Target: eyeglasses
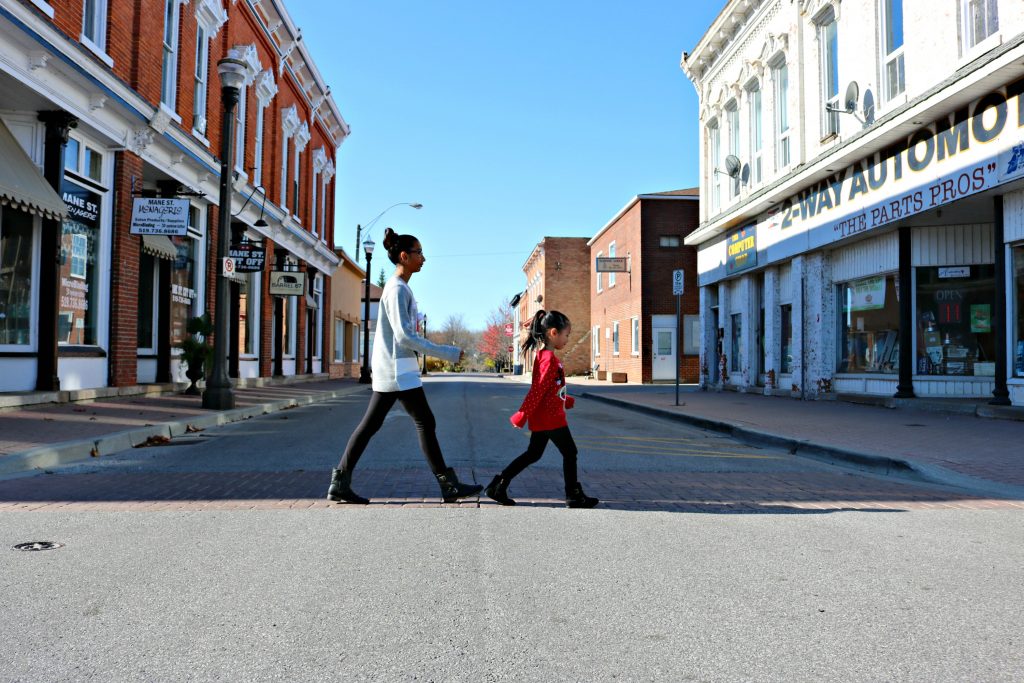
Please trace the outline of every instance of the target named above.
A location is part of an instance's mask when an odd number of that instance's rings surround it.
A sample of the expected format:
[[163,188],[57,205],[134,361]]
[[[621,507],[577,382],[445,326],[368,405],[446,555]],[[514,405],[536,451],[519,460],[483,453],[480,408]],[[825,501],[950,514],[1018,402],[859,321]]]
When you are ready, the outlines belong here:
[[420,255],[422,256],[423,254],[423,250],[421,249],[415,249],[411,250],[407,250],[407,253]]

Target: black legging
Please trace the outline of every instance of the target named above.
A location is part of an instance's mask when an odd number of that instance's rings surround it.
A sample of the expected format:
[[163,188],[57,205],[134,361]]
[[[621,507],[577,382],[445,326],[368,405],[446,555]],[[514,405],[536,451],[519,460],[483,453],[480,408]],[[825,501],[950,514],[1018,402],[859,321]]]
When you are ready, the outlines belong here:
[[397,392],[373,392],[363,419],[351,436],[339,465],[339,469],[344,472],[352,472],[371,438],[381,427],[387,414],[396,401],[400,402],[405,410],[412,418],[418,431],[421,448],[434,475],[445,473],[446,465],[435,433],[436,422],[428,404],[423,387]]
[[540,460],[549,440],[554,443],[563,456],[563,470],[566,492],[570,491],[577,483],[577,456],[578,450],[567,426],[552,430],[532,432],[527,450],[511,462],[500,475],[503,479],[510,480],[519,474],[527,467]]

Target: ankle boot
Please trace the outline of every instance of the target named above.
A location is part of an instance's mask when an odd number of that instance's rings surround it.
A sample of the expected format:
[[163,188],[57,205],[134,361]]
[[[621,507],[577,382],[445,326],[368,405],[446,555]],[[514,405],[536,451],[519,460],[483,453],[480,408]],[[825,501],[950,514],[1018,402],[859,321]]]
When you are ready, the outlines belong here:
[[566,492],[566,505],[570,508],[592,508],[599,504],[599,499],[588,496],[584,493],[581,483],[577,483]]
[[503,478],[500,474],[495,476],[486,488],[485,492],[488,497],[504,506],[511,506],[516,505],[516,501],[508,496],[507,489],[511,480]]
[[470,484],[463,484],[459,482],[457,476],[452,468],[447,468],[444,473],[435,475],[440,485],[443,501],[447,503],[456,502],[458,499],[476,495],[484,488],[480,485]]
[[351,488],[352,472],[344,472],[339,469],[333,469],[331,482],[327,494],[327,499],[334,502],[343,502],[365,505],[369,503],[369,500],[358,495]]

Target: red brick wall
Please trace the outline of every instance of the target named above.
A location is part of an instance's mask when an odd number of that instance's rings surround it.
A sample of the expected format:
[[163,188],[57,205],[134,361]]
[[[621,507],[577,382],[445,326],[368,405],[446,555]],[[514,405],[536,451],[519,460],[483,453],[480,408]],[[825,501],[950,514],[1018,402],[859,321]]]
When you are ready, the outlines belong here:
[[142,177],[143,159],[128,151],[115,153],[114,187],[112,195],[115,201],[112,240],[111,300],[110,304],[111,334],[109,353],[109,376],[111,386],[130,386],[137,383],[137,332],[140,255],[139,238],[129,234],[132,203],[131,183],[133,177]]
[[[615,242],[615,257],[630,257],[632,273],[615,273],[615,286],[609,285],[610,273],[602,273],[602,291],[598,292],[596,266],[592,267],[589,284],[592,298],[592,325],[600,328],[598,332],[600,355],[593,359],[601,371],[626,373],[628,382],[649,381],[649,369],[645,377],[643,355],[634,356],[631,346],[631,317],[642,315],[641,302],[640,254],[641,212],[638,202],[602,234],[590,248],[590,264],[596,264],[596,257],[610,257],[610,245]],[[616,320],[619,324],[619,355],[613,353],[613,337],[606,336],[610,330],[613,335]],[[641,329],[641,346],[647,341]],[[588,346],[588,354],[593,349],[592,338]]]
[[565,314],[572,322],[572,333],[568,346],[559,353],[567,374],[585,374],[589,368],[589,340],[580,341],[590,327],[590,292],[584,284],[589,273],[589,252],[586,238],[545,237],[542,243],[544,249],[543,270],[543,301],[541,305],[545,310],[557,310]]

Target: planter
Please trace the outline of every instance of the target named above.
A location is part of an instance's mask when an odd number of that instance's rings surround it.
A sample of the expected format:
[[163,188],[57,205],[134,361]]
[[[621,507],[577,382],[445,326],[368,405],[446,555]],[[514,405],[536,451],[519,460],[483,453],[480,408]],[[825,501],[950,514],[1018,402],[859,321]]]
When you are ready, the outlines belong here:
[[623,372],[611,372],[611,383],[627,383],[627,373]]
[[597,373],[597,379],[601,381],[603,381],[607,379],[607,371],[603,370],[598,370]]

